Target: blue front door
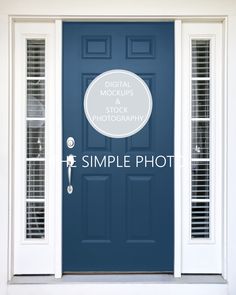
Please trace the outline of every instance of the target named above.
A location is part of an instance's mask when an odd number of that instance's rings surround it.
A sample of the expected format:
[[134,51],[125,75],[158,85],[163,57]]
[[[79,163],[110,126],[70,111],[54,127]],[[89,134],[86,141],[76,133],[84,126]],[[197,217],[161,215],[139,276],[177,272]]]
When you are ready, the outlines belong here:
[[[174,111],[174,28],[173,23],[107,23],[65,22],[63,28],[63,158],[70,154],[76,155],[76,168],[72,168],[72,174],[73,194],[68,194],[67,189],[68,181],[66,164],[63,168],[63,272],[173,272],[173,249],[174,243],[173,236],[173,209],[174,191],[173,166],[166,165],[162,168],[149,164],[131,168],[111,167],[83,167],[82,156],[87,155],[89,160],[94,156],[100,157],[110,155],[115,155],[121,158],[125,155],[135,156],[140,155],[150,160],[152,156],[165,155],[173,155]],[[84,95],[89,83],[98,75],[106,71],[115,69],[121,69],[133,72],[144,80],[152,93],[153,107],[151,118],[142,130],[130,137],[118,139],[106,137],[99,133],[90,125],[85,116],[83,107]],[[75,148],[69,149],[66,144],[66,139],[71,136],[75,139]]]

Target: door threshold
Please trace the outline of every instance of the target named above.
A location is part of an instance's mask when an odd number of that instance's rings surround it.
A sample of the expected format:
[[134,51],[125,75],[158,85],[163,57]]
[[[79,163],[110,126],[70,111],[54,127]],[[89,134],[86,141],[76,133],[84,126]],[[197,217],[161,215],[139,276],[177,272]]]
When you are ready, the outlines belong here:
[[62,275],[70,275],[74,276],[78,275],[151,275],[165,275],[165,274],[169,275],[173,275],[173,272],[166,272],[148,271],[111,271],[89,271],[73,272],[67,271],[62,273],[64,274]]
[[61,279],[57,279],[52,275],[18,275],[13,277],[9,282],[9,284],[72,284],[70,283],[77,284],[108,284],[112,283],[117,284],[168,284],[226,284],[227,282],[222,276],[218,274],[208,275],[203,274],[199,275],[194,274],[184,275],[180,278],[176,278],[171,274],[129,274],[125,275],[121,274],[117,274],[105,275],[103,274],[97,275],[97,272],[96,275],[85,274],[83,275],[79,274],[75,275],[64,274]]

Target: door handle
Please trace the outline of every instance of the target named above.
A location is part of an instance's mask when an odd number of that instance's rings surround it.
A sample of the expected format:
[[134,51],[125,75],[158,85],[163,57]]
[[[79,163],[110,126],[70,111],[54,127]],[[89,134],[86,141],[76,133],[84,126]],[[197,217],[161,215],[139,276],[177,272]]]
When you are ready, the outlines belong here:
[[66,160],[61,161],[64,162],[66,162],[68,173],[68,183],[67,190],[68,194],[72,194],[73,190],[72,181],[72,168],[77,167],[74,165],[76,162],[75,158],[76,156],[71,154],[67,156]]

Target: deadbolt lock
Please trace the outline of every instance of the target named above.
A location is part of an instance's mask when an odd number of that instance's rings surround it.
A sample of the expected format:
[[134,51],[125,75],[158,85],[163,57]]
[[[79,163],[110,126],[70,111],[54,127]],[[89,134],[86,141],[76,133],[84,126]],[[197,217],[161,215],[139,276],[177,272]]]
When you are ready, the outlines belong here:
[[75,141],[73,137],[68,137],[66,143],[67,143],[67,147],[71,149],[72,148],[75,146]]

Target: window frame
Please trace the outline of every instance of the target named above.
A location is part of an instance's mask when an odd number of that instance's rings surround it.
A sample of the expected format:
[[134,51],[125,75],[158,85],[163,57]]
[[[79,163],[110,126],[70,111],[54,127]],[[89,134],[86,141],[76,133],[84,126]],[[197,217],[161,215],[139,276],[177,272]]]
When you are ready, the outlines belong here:
[[[54,79],[54,69],[55,61],[53,57],[55,48],[54,45],[54,27],[53,23],[16,23],[14,27],[14,41],[15,49],[13,53],[14,60],[13,75],[13,116],[14,120],[13,127],[13,165],[14,177],[13,206],[13,243],[12,248],[14,260],[12,264],[13,267],[12,274],[50,274],[54,273],[54,240],[53,236],[54,224],[54,192],[53,194],[55,161],[53,157],[53,140],[54,116],[53,109],[55,96],[54,91],[55,84]],[[26,223],[26,165],[27,157],[26,153],[27,139],[26,127],[27,125],[27,77],[26,73],[27,65],[27,39],[45,39],[45,138],[45,219],[45,239],[26,239],[25,235]]]
[[[182,210],[183,214],[182,233],[182,273],[223,273],[223,201],[224,197],[223,190],[223,181],[224,177],[223,168],[223,110],[223,49],[222,26],[217,23],[185,23],[183,24],[182,53],[183,58],[182,69],[182,87],[183,92],[182,99],[183,112],[182,125],[182,194]],[[191,46],[192,40],[204,40],[202,39],[210,40],[211,46],[211,54],[210,61],[211,65],[210,88],[210,179],[210,226],[211,238],[191,239],[191,209],[192,205],[191,196],[191,162],[192,158],[191,151],[191,128],[192,108],[191,101],[192,97],[191,92],[192,88],[191,61],[192,63],[191,52]]]

